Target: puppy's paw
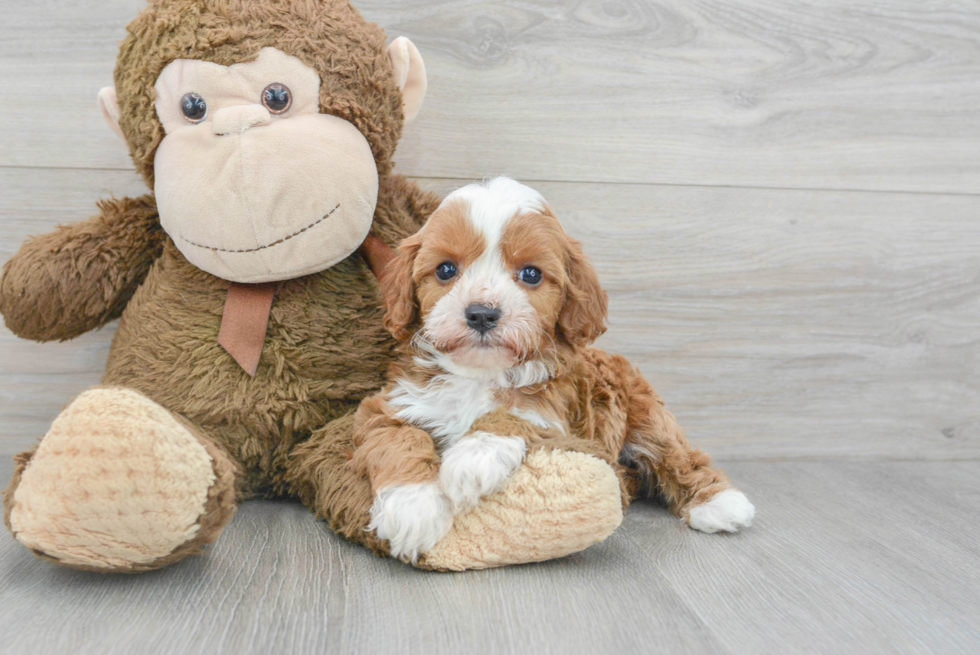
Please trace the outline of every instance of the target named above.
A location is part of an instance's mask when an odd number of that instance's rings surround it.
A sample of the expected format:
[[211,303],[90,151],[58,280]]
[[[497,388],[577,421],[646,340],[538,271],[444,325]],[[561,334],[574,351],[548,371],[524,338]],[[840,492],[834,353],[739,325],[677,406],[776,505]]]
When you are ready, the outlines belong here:
[[736,532],[740,529],[751,525],[755,514],[755,508],[743,493],[735,489],[726,489],[713,497],[707,502],[690,509],[687,522],[691,528],[707,533],[714,533],[719,531]]
[[517,437],[504,437],[482,432],[478,432],[457,442],[443,454],[440,469],[440,483],[443,490],[452,503],[454,513],[459,514],[475,506],[481,497],[498,491],[521,464],[527,451],[526,441]]
[[415,562],[420,554],[434,547],[451,529],[453,521],[449,503],[435,482],[428,483],[397,485],[383,489],[376,498],[371,510],[371,521],[367,529],[375,531],[379,538],[388,540],[392,557],[408,561]]

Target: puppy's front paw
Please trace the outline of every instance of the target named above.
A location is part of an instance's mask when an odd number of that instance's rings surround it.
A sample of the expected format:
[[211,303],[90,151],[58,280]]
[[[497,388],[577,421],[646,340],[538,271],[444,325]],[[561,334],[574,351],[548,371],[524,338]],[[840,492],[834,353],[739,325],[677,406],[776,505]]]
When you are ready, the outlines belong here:
[[371,510],[371,521],[367,529],[375,531],[379,538],[388,540],[392,557],[408,561],[415,562],[420,554],[434,547],[451,529],[453,521],[449,503],[436,483],[423,483],[391,486],[382,490],[376,498]]
[[688,517],[688,523],[690,527],[706,533],[714,533],[719,531],[736,532],[741,528],[751,526],[755,513],[755,508],[743,493],[734,489],[727,489],[717,494],[707,502],[690,509]]
[[440,469],[440,483],[444,492],[453,504],[453,511],[458,514],[475,506],[481,497],[498,491],[521,464],[527,449],[526,441],[517,437],[504,437],[482,432],[478,432],[459,441],[443,454]]

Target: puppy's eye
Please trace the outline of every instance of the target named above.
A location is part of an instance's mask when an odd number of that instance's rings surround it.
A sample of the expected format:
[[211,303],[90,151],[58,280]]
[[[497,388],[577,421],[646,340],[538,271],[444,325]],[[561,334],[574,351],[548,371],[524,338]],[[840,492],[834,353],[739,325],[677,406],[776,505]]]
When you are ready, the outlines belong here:
[[539,268],[531,266],[526,266],[519,272],[518,277],[519,280],[530,286],[536,286],[542,281],[543,275]]
[[273,114],[281,114],[287,111],[291,105],[292,97],[288,87],[280,83],[271,83],[262,91],[262,104]]
[[457,268],[455,264],[447,261],[440,264],[436,269],[435,273],[437,278],[442,281],[448,281],[457,275]]
[[204,119],[207,113],[207,104],[200,94],[191,92],[184,95],[180,101],[182,113],[186,120],[192,123],[198,123]]

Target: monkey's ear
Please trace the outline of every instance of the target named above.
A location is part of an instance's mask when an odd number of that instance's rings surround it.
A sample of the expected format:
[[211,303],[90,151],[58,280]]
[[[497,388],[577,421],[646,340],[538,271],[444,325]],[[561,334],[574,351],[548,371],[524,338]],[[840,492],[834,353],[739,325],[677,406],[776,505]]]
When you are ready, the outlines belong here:
[[407,37],[398,37],[387,47],[387,55],[393,69],[396,83],[402,92],[405,122],[411,122],[418,114],[425,96],[427,85],[425,66],[420,53],[414,44]]
[[120,111],[118,103],[116,91],[114,87],[103,87],[98,94],[98,104],[103,116],[110,127],[117,136],[125,142],[126,140],[119,126]]

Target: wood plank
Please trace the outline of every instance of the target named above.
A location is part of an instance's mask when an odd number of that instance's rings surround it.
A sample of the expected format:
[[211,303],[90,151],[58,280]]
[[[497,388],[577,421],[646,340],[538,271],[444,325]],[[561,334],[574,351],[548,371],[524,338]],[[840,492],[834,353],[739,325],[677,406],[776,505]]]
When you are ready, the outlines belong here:
[[432,72],[431,97],[402,147],[399,161],[413,176],[472,177],[504,173],[525,179],[773,187],[979,192],[980,186],[980,50],[980,7],[912,0],[831,0],[804,4],[791,0],[669,0],[653,3],[636,0],[547,1],[486,3],[420,0],[392,4],[379,0],[358,5],[393,33],[416,38]]
[[697,442],[724,458],[795,457],[975,458],[980,452],[980,363],[976,326],[980,324],[980,198],[863,193],[601,185],[541,184],[571,233],[583,240],[611,297],[610,331],[600,344],[635,361],[667,400]]
[[142,0],[81,0],[47,0],[43,2],[5,3],[0,31],[0,82],[4,88],[17,90],[0,96],[0,113],[4,118],[1,134],[4,146],[0,152],[0,165],[109,168],[132,169],[126,146],[107,127],[95,101],[101,87],[113,85],[113,71],[120,41],[125,37],[125,25],[147,4]]
[[[399,3],[365,0],[354,3],[392,35],[408,35],[421,47],[430,76],[429,96],[418,121],[411,126],[397,156],[402,172],[429,177],[474,177],[505,172],[524,179],[980,193],[980,8],[950,1],[889,0],[832,0],[804,5],[790,0],[685,1],[591,0],[586,2],[414,0]],[[128,156],[103,124],[93,101],[99,88],[110,83],[116,47],[143,0],[52,0],[6,6],[0,33],[0,82],[18,91],[0,96],[0,113],[5,117],[0,165],[129,168]]]
[[349,587],[344,571],[351,546],[329,533],[299,504],[267,501],[250,505],[238,515],[217,546],[207,556],[192,558],[162,571],[139,575],[102,575],[65,569],[40,561],[7,534],[0,537],[0,574],[5,615],[1,618],[8,650],[18,653],[204,653],[334,652],[341,636],[342,610]]
[[[161,571],[137,576],[103,575],[65,570],[37,559],[6,534],[0,535],[0,604],[8,609],[0,618],[6,648],[23,655],[58,652],[88,653],[307,653],[318,652],[427,654],[431,653],[566,652],[599,652],[610,647],[630,651],[656,637],[657,644],[676,653],[725,652],[695,614],[687,610],[656,568],[634,571],[629,562],[644,560],[641,551],[629,542],[600,546],[573,557],[540,565],[461,574],[422,573],[394,560],[381,559],[333,534],[296,502],[254,501],[246,503],[207,556],[187,560]],[[0,463],[0,481],[7,482],[11,468],[7,462]],[[36,632],[34,626],[52,626]]]
[[[832,652],[973,653],[980,647],[980,601],[977,597],[978,463],[820,462],[732,463],[729,473],[760,507],[756,525],[740,535],[705,535],[688,530],[663,509],[649,502],[633,504],[621,529],[603,543],[573,557],[541,564],[459,574],[426,573],[380,558],[337,537],[299,505],[288,501],[248,501],[209,553],[157,572],[135,576],[106,576],[63,569],[37,559],[5,534],[0,536],[0,623],[7,649],[19,653],[212,653],[323,652],[368,653],[620,652],[741,653]],[[12,467],[1,461],[0,482],[6,483]]]
[[[980,221],[980,197],[553,183],[537,185],[554,206],[572,234],[584,240],[611,298],[611,329],[600,343],[636,362],[668,401],[697,444],[725,459],[799,457],[976,458],[980,453],[980,363],[975,325],[980,324]],[[112,328],[63,344],[31,344],[0,331],[0,450],[22,449],[35,441],[64,404],[101,377]],[[0,187],[10,190],[0,198],[0,261],[5,261],[26,236],[90,213],[95,200],[113,190],[119,195],[143,192],[134,174],[125,172],[0,169]],[[427,187],[444,193],[463,181],[422,180]]]
[[976,593],[980,577],[976,564],[980,533],[976,483],[980,463],[869,462],[823,462],[739,463],[728,467],[733,478],[758,505],[757,521],[748,531],[734,538],[715,538],[690,531],[664,515],[644,511],[626,521],[622,530],[665,573],[688,606],[694,609],[729,652],[780,654],[790,652],[835,653],[975,653],[980,647],[980,598]]
[[[341,652],[386,653],[458,653],[571,652],[575,653],[634,652],[655,641],[662,652],[695,653],[720,653],[727,652],[696,615],[687,609],[654,566],[634,567],[643,557],[636,545],[622,540],[610,540],[575,556],[541,564],[460,574],[425,575],[390,560],[364,564],[355,587],[350,590]],[[365,617],[383,617],[384,629]]]

